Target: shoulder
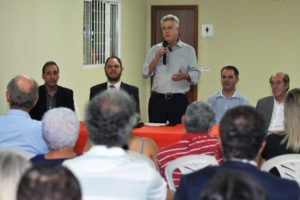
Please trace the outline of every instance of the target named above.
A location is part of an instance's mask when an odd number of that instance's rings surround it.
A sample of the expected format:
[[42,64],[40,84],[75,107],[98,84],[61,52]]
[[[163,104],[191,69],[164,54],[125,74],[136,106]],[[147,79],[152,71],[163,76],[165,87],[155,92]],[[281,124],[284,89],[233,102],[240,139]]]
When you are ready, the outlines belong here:
[[91,90],[95,90],[100,89],[106,86],[108,84],[106,82],[99,84],[95,85],[90,88]]
[[220,91],[218,91],[218,92],[208,97],[207,102],[212,103],[213,103],[213,100],[214,102],[219,95],[220,97]]
[[271,101],[273,101],[273,96],[267,96],[269,97],[265,97],[258,100],[258,103],[263,103]]
[[59,90],[65,93],[73,93],[73,90],[70,89],[65,87],[59,86],[57,86]]
[[127,84],[123,82],[122,81],[121,86],[125,88],[134,90],[138,90],[139,89],[135,86],[128,84]]
[[249,102],[247,98],[243,95],[237,91],[237,95],[240,99],[241,103],[244,104],[249,105]]

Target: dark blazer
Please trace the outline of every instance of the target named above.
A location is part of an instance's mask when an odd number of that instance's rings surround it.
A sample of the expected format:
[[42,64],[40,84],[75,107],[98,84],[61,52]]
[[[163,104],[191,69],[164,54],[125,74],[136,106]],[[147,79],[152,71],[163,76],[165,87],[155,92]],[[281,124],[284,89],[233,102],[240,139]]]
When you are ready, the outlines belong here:
[[260,112],[264,116],[267,127],[269,127],[271,120],[273,110],[274,102],[274,97],[272,96],[267,96],[269,97],[265,97],[259,100],[258,101],[256,106],[256,110]]
[[[120,89],[121,89],[125,91],[134,98],[134,99],[136,103],[138,113],[140,112],[139,95],[139,91],[137,87],[121,82]],[[103,91],[107,90],[107,82],[100,84],[94,86],[90,88],[90,100],[99,93]]]
[[[39,98],[37,103],[30,111],[30,115],[32,119],[41,120],[43,115],[47,110],[47,104],[46,89],[45,85],[43,85],[39,87]],[[56,107],[66,107],[72,109],[74,112],[74,104],[73,95],[73,91],[70,89],[59,86],[57,86],[56,99]]]
[[182,176],[179,187],[175,195],[175,200],[186,200],[184,199],[193,200],[199,200],[200,198],[201,192],[208,182],[218,170],[224,169],[239,170],[244,172],[253,177],[256,181],[260,182],[265,189],[269,197],[269,200],[299,200],[300,194],[299,186],[296,182],[289,180],[280,178],[273,175],[269,173],[258,170],[255,166],[247,163],[228,161],[219,166],[208,167],[190,174]]

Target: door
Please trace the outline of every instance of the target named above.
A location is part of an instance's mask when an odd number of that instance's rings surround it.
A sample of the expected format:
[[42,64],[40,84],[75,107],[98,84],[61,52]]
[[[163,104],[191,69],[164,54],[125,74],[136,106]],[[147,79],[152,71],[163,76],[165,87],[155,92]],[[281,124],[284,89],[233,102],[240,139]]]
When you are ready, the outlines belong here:
[[[152,46],[163,41],[163,37],[162,37],[160,21],[162,17],[168,14],[172,14],[178,17],[180,22],[180,32],[179,34],[182,41],[194,47],[197,57],[198,53],[198,5],[178,5],[174,6],[152,6],[151,11],[151,46]],[[190,90],[187,94],[188,99],[189,103],[197,100],[197,85],[191,85]]]

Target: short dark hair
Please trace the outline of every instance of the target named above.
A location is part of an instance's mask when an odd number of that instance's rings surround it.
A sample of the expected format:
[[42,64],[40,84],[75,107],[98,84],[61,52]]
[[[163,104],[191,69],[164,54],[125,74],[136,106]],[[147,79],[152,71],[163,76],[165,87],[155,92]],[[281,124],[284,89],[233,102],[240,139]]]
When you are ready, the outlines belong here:
[[231,65],[227,66],[224,66],[221,70],[221,77],[222,75],[223,70],[233,70],[235,77],[238,78],[239,76],[239,72],[237,68],[233,66],[229,66]]
[[93,144],[100,145],[104,145],[108,147],[120,147],[126,144],[128,138],[131,133],[132,129],[137,122],[138,117],[138,113],[136,111],[136,106],[135,102],[132,97],[125,92],[121,90],[120,91],[114,90],[109,90],[101,93],[94,97],[87,105],[85,116],[85,124],[88,134],[89,138]]
[[[14,107],[14,106],[22,108],[26,108],[29,109],[33,107],[36,100],[38,96],[38,85],[36,81],[31,78],[25,76],[19,75],[10,80],[10,81],[7,86],[7,91],[10,96],[10,107]],[[17,83],[17,82],[20,78],[24,78],[24,77],[31,80],[32,82],[32,87],[31,87],[29,92],[23,91]]]
[[50,65],[54,65],[58,68],[57,69],[59,73],[59,68],[57,64],[55,63],[57,62],[51,61],[47,61],[43,66],[42,70],[42,74],[46,73],[45,72],[45,68]]
[[200,200],[241,200],[239,199],[248,200],[268,200],[267,192],[259,182],[253,178],[243,171],[238,170],[220,169],[207,184],[203,190],[201,194]]
[[41,164],[35,165],[28,169],[22,177],[19,183],[17,194],[17,200],[49,200],[47,199],[56,200],[81,200],[81,190],[79,182],[70,170],[65,167],[58,164],[48,163]]
[[106,66],[109,60],[112,59],[117,59],[119,63],[121,68],[122,68],[122,62],[120,58],[116,56],[111,56],[107,58],[105,62],[105,66]]
[[224,158],[229,159],[235,159],[233,158],[242,159],[246,159],[251,160],[255,158],[261,146],[263,141],[266,137],[267,129],[263,115],[256,111],[253,107],[249,106],[237,106],[227,111],[223,117],[220,124],[220,135],[222,143]]

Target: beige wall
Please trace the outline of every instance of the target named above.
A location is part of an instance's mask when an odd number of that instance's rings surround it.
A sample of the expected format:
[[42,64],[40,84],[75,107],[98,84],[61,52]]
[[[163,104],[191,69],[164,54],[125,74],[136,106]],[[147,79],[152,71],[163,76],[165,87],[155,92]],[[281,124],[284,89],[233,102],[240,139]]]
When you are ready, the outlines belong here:
[[[82,69],[82,26],[83,0],[0,0],[0,25],[1,29],[0,46],[0,57],[1,61],[0,68],[0,115],[5,114],[9,108],[5,98],[6,86],[10,79],[18,74],[25,74],[34,78],[40,84],[44,84],[41,75],[42,65],[49,60],[55,60],[60,67],[60,77],[59,84],[66,87],[73,89],[76,101],[80,109],[81,119],[83,115],[85,105],[89,97],[89,88],[93,85],[106,81],[103,68],[91,69]],[[146,5],[144,1],[136,0],[122,0],[121,5],[121,55],[125,69],[122,77],[125,82],[139,86],[141,92],[140,97],[142,104],[145,104],[146,100],[143,94],[145,82],[141,75],[141,66],[144,60],[146,45]],[[145,115],[145,106],[141,106],[142,115]]]
[[[252,105],[256,105],[257,100],[264,96],[271,95],[270,87],[268,84],[268,79],[271,74],[279,71],[283,71],[289,74],[291,79],[291,88],[295,87],[299,87],[300,83],[299,75],[300,69],[299,63],[300,41],[299,37],[300,33],[300,1],[296,0],[286,0],[282,2],[271,0],[187,0],[183,1],[179,0],[148,0],[147,9],[147,48],[150,49],[150,23],[151,5],[198,5],[199,12],[198,61],[199,67],[208,66],[212,68],[212,72],[202,72],[202,76],[198,86],[198,99],[202,100],[206,100],[208,96],[216,92],[221,88],[220,79],[220,69],[226,65],[233,65],[239,68],[240,74],[240,81],[238,84],[237,89],[246,96]],[[214,24],[214,40],[201,40],[201,24]]]
[[[151,5],[191,4],[199,6],[199,27],[203,24],[214,24],[214,40],[202,40],[199,29],[199,46],[198,52],[199,66],[208,66],[212,68],[212,72],[203,72],[198,88],[198,99],[205,100],[210,95],[220,89],[220,68],[225,65],[236,65],[240,71],[240,81],[238,85],[238,90],[247,97],[252,105],[256,104],[257,99],[271,93],[268,83],[268,78],[273,72],[284,71],[290,74],[291,80],[291,88],[299,86],[300,80],[297,81],[300,46],[299,38],[300,32],[300,14],[297,10],[300,6],[300,0],[286,0],[282,3],[272,0],[146,0],[121,0],[121,56],[125,69],[122,78],[124,82],[138,86],[140,90],[141,112],[143,122],[147,120],[147,108],[150,91],[150,81],[142,78],[141,73],[144,60],[150,47],[150,37]],[[1,29],[0,46],[0,57],[1,61],[0,68],[0,115],[4,114],[8,108],[5,98],[6,85],[11,78],[18,74],[26,74],[37,80],[39,84],[43,83],[41,76],[41,66],[48,60],[55,60],[60,65],[60,79],[59,84],[73,89],[82,116],[85,103],[88,99],[90,86],[106,81],[102,68],[83,70],[82,65],[82,22],[83,0],[0,0],[0,25]]]

